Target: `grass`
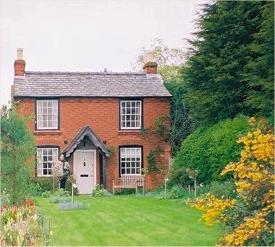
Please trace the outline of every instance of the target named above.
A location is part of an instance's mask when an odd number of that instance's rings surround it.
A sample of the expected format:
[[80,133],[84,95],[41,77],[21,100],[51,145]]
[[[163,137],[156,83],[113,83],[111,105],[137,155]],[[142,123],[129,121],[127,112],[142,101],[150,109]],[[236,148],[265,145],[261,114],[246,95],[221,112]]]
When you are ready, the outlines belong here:
[[181,199],[173,200],[158,200],[152,197],[146,197],[130,195],[126,196],[119,196],[95,198],[87,196],[79,196],[75,197],[75,201],[88,203],[91,205],[89,209],[83,210],[79,210],[63,211],[59,209],[57,204],[51,204],[47,198],[37,198],[38,205],[43,214],[50,219],[50,226],[53,233],[51,246],[152,246],[211,246],[216,245],[219,234],[218,228],[209,228],[203,222],[199,222],[200,212],[193,208],[182,203]]

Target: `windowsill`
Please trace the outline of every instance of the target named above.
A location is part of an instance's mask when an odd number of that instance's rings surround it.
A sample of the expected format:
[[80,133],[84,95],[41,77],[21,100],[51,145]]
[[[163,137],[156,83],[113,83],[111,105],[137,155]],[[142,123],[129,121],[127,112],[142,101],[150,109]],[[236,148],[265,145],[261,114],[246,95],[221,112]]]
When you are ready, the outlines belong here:
[[34,133],[34,135],[60,135],[63,133],[59,130],[36,130],[32,133]]
[[135,130],[120,130],[118,131],[118,135],[141,135],[141,130],[139,129]]

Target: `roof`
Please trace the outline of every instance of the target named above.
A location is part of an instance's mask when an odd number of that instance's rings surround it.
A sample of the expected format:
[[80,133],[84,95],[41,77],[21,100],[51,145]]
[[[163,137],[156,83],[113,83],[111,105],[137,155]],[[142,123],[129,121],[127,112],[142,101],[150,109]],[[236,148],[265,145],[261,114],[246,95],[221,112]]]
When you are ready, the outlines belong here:
[[104,145],[96,135],[93,131],[89,125],[85,126],[77,133],[73,139],[62,151],[62,153],[65,153],[66,157],[69,157],[72,152],[74,152],[74,151],[77,146],[85,137],[85,136],[89,136],[88,137],[94,145],[96,147],[101,149],[104,154],[108,157],[109,157],[109,152]]
[[25,76],[14,76],[14,96],[17,97],[169,97],[171,96],[167,89],[165,88],[161,79],[160,75],[156,74],[134,73],[129,73],[89,72],[29,72],[25,71]]

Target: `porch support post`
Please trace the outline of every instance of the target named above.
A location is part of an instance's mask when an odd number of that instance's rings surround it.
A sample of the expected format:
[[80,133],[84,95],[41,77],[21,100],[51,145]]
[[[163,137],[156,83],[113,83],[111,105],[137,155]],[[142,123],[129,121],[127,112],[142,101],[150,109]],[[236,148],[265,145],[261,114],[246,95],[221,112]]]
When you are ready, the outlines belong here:
[[107,158],[104,152],[103,155],[103,185],[105,189],[107,188],[106,179],[106,168]]

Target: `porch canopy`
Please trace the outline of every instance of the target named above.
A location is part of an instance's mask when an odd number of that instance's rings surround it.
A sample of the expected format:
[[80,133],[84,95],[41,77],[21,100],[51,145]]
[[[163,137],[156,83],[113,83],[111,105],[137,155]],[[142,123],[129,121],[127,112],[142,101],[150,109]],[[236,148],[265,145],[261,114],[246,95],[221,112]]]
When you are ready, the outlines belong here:
[[82,140],[87,136],[96,148],[100,149],[99,150],[103,155],[102,154],[103,160],[103,184],[105,188],[106,186],[106,166],[107,160],[106,160],[110,155],[110,153],[103,143],[97,136],[93,131],[90,126],[86,125],[77,133],[73,139],[62,151],[62,152],[66,157],[70,157]]
[[109,157],[109,152],[106,148],[105,146],[96,135],[93,131],[89,125],[85,126],[80,130],[69,144],[63,149],[62,153],[67,157],[69,157],[74,151],[82,140],[87,136],[94,145],[94,146],[98,148],[104,153],[106,157]]

